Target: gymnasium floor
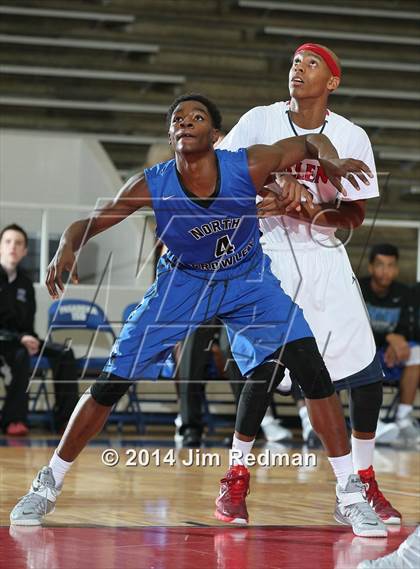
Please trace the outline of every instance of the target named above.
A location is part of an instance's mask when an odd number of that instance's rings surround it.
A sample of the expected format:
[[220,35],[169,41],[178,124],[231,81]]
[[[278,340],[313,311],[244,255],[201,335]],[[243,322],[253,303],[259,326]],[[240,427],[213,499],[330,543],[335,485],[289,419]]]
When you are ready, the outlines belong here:
[[[8,515],[16,500],[25,493],[39,467],[46,463],[58,440],[34,435],[27,440],[0,438],[0,568],[11,569],[135,569],[289,569],[312,567],[319,569],[340,569],[355,568],[360,560],[376,558],[396,548],[419,521],[420,461],[415,449],[396,450],[382,447],[376,452],[376,469],[382,489],[404,516],[404,526],[392,528],[388,538],[361,538],[354,536],[349,528],[336,524],[332,517],[334,502],[334,482],[330,469],[322,452],[274,445],[257,449],[254,453],[260,457],[281,453],[283,463],[292,458],[297,461],[301,452],[311,466],[255,466],[251,468],[251,493],[247,501],[251,522],[248,528],[225,526],[213,519],[214,501],[218,491],[218,482],[226,470],[228,459],[227,449],[215,446],[190,453],[187,449],[175,450],[170,434],[150,434],[141,438],[137,436],[100,438],[84,451],[66,478],[65,488],[54,513],[50,515],[44,528],[9,528]],[[113,467],[103,465],[102,454],[108,448],[117,450],[120,461]],[[214,466],[202,466],[205,451],[211,454]],[[128,466],[127,461],[136,462],[136,466]],[[194,466],[187,466],[192,457]],[[305,456],[314,451],[315,457]]]

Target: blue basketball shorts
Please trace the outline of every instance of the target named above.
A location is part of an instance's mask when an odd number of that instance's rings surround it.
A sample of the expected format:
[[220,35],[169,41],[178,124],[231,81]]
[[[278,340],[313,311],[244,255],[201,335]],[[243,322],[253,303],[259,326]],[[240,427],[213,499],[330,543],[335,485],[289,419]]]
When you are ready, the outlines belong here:
[[159,261],[156,280],[147,292],[141,302],[130,315],[113,347],[103,372],[128,379],[155,379],[161,375],[165,361],[175,344],[185,338],[198,326],[216,316],[222,320],[226,327],[233,355],[243,375],[247,375],[284,344],[301,338],[313,336],[301,310],[282,289],[280,283],[271,272],[269,256],[257,252],[250,260],[244,261],[236,267],[220,271],[212,276],[200,271],[182,268],[176,265],[165,255]]
[[[392,367],[388,367],[384,358],[386,349],[387,348],[383,347],[378,349],[377,353],[379,357],[380,361],[384,374],[384,381],[399,381],[406,366],[409,365],[417,365],[420,363],[417,361],[412,361],[413,359],[411,356],[408,361],[398,364]],[[412,350],[419,344],[413,341],[409,341],[410,349]]]

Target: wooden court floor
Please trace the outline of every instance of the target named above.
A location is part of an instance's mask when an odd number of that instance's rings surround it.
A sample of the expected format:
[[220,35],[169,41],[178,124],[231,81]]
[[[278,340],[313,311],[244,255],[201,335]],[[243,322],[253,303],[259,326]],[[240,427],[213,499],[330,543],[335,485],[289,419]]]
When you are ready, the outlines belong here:
[[[404,528],[394,528],[388,539],[356,538],[348,528],[336,524],[332,516],[334,505],[334,479],[323,452],[271,445],[254,449],[259,462],[278,460],[283,465],[251,467],[251,492],[247,501],[251,524],[247,529],[226,527],[213,518],[214,504],[219,480],[227,469],[228,449],[214,447],[192,451],[154,445],[152,441],[112,438],[97,446],[89,446],[81,455],[66,478],[65,486],[54,513],[47,517],[46,529],[18,528],[9,533],[9,513],[18,498],[26,492],[36,471],[48,461],[53,449],[47,446],[0,446],[0,565],[14,552],[4,568],[86,567],[79,555],[89,555],[90,567],[130,567],[154,569],[179,568],[219,568],[240,569],[312,567],[311,559],[316,554],[319,567],[343,569],[356,566],[361,559],[375,557],[395,548],[420,520],[420,455],[413,450],[378,449],[375,456],[377,476],[384,493],[403,514]],[[104,461],[111,461],[113,454],[103,452],[108,449],[118,452],[119,462],[116,466],[105,466]],[[108,553],[105,559],[99,552],[105,543]]]

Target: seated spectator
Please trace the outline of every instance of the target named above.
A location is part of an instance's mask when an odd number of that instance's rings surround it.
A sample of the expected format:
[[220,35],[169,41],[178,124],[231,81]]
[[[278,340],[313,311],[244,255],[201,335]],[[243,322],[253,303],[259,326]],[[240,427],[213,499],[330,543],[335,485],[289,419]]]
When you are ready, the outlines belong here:
[[26,232],[19,225],[13,224],[4,228],[0,233],[0,352],[3,374],[7,376],[5,402],[2,410],[1,425],[6,434],[18,436],[26,435],[28,431],[27,421],[28,403],[27,389],[31,370],[30,357],[41,353],[48,358],[53,371],[56,401],[54,412],[57,430],[63,430],[78,400],[77,370],[73,352],[60,344],[46,343],[39,339],[34,329],[34,321],[36,306],[34,288],[30,279],[18,265],[26,255],[28,240]]
[[372,247],[369,259],[369,270],[370,276],[360,280],[360,285],[368,310],[375,339],[386,380],[400,380],[400,401],[396,414],[396,424],[398,428],[400,440],[407,441],[419,440],[420,429],[412,415],[413,406],[419,384],[420,374],[420,345],[414,341],[411,323],[412,302],[409,288],[396,280],[399,273],[398,261],[399,257],[398,249],[394,246],[389,244],[383,244]]

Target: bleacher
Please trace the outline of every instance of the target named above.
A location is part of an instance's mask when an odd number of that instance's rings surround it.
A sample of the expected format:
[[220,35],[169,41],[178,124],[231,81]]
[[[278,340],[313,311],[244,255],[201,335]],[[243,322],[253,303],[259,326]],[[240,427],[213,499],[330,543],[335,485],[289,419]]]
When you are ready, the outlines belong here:
[[[177,94],[187,91],[201,91],[216,101],[223,111],[226,130],[232,127],[241,114],[253,106],[288,98],[287,77],[292,50],[303,40],[323,41],[340,54],[344,70],[342,86],[331,99],[331,108],[353,120],[367,130],[375,151],[383,192],[379,217],[409,220],[419,218],[420,140],[419,72],[420,12],[418,2],[413,0],[376,0],[367,4],[361,0],[343,4],[337,0],[328,3],[286,2],[259,0],[142,0],[28,0],[11,2],[0,0],[0,93],[1,127],[84,133],[98,137],[123,175],[141,167],[150,143],[167,138],[163,118],[168,105]],[[416,252],[416,239],[407,243],[407,257],[402,272],[412,281]],[[358,257],[358,246],[352,242],[349,246],[353,257]],[[377,204],[369,203],[369,215],[376,215]]]

